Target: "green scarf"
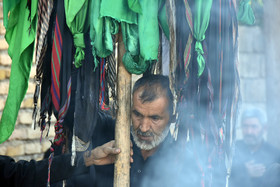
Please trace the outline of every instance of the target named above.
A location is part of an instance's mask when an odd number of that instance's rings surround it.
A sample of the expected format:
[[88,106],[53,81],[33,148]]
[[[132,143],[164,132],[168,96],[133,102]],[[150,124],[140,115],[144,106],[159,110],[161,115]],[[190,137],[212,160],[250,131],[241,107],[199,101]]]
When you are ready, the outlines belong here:
[[100,16],[100,12],[101,0],[92,0],[92,1],[90,5],[90,36],[92,48],[92,52],[94,57],[95,65],[96,68],[98,64],[98,60],[97,62],[96,57],[97,56],[104,58],[108,56],[112,53],[113,49],[113,42],[112,35],[117,34],[119,29],[118,22],[115,20],[109,17],[102,17]]
[[88,10],[88,0],[83,0],[79,1],[75,0],[66,0],[64,1],[65,5],[65,14],[67,26],[68,26],[73,36],[73,39],[76,50],[74,57],[75,61],[74,65],[75,64],[76,68],[79,68],[82,64],[83,59],[84,61],[85,55],[84,50],[85,46],[84,37],[84,32],[86,32],[87,31],[89,26],[87,22],[86,21]]
[[249,25],[253,25],[255,22],[255,17],[251,4],[252,3],[251,0],[241,0],[239,6],[238,14],[237,17],[239,22],[245,24]]
[[[1,143],[7,140],[13,132],[19,109],[28,87],[28,83],[32,61],[34,47],[34,43],[36,34],[37,8],[37,0],[33,0],[31,6],[31,16],[29,21],[29,11],[26,7],[26,1],[22,1],[11,10],[8,21],[5,38],[9,45],[8,52],[12,60],[10,81],[9,84],[9,91],[5,106],[0,123],[0,143]],[[11,0],[4,0],[4,5],[8,3],[6,2]]]

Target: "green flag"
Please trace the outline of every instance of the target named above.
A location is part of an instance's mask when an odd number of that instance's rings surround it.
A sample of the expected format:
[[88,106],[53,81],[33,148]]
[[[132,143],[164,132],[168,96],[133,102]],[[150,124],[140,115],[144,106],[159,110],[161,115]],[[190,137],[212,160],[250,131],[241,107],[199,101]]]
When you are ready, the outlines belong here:
[[[12,60],[11,73],[9,85],[9,91],[5,106],[3,111],[2,116],[0,123],[0,143],[2,143],[8,139],[13,132],[19,109],[28,87],[28,82],[32,61],[36,28],[37,0],[33,0],[31,6],[31,14],[26,6],[28,2],[24,1],[20,1],[13,9],[11,9],[6,29],[6,33],[5,37],[7,42],[9,46],[8,52]],[[3,0],[4,7],[6,5],[9,0]]]

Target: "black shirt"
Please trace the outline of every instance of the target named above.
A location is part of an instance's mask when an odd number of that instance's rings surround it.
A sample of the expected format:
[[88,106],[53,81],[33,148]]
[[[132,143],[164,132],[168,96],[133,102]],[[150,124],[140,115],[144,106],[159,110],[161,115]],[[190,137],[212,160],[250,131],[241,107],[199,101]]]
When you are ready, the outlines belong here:
[[[48,159],[46,159],[39,161],[32,160],[30,161],[21,160],[16,163],[13,158],[6,156],[0,156],[0,182],[1,186],[10,187],[15,187],[19,186],[24,187],[38,187],[47,185],[48,173]],[[54,183],[70,177],[76,168],[76,167],[71,166],[71,154],[64,154],[66,155],[55,156],[52,161],[51,170],[50,183]],[[79,169],[81,172],[85,172],[86,168],[85,166],[80,164]],[[80,161],[83,162],[82,156]]]
[[[232,172],[231,171],[230,182],[230,187],[254,187],[271,186],[272,184],[269,185],[268,182],[273,182],[271,181],[276,179],[271,179],[266,178],[266,173],[267,173],[270,172],[270,168],[272,167],[274,163],[279,163],[279,150],[274,147],[271,145],[265,142],[263,142],[258,150],[254,152],[251,152],[248,146],[242,141],[237,141],[236,144],[236,148],[235,155],[233,159]],[[250,161],[251,161],[257,164],[263,164],[266,168],[266,172],[262,177],[251,178],[248,173],[245,164]]]

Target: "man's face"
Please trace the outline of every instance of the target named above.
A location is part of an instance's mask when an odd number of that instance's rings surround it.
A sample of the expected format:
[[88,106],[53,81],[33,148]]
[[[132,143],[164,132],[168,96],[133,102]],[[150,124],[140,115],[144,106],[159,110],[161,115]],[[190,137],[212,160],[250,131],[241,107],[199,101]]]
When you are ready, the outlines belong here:
[[242,123],[242,127],[243,139],[246,144],[250,146],[255,146],[262,142],[263,136],[263,127],[259,120],[258,119],[253,117],[254,118],[248,118],[243,120]]
[[169,129],[169,120],[168,99],[163,96],[156,99],[154,101],[142,103],[140,97],[141,91],[137,90],[133,96],[133,103],[131,115],[132,119],[132,125],[131,132],[134,140],[136,144],[140,149],[145,150],[150,150],[156,147],[164,140],[168,133]]

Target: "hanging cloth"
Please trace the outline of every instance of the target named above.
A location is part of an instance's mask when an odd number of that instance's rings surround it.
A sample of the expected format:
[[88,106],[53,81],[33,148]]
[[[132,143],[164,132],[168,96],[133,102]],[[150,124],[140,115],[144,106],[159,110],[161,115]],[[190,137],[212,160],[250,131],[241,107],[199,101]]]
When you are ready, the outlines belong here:
[[[31,6],[31,14],[29,19],[29,11],[26,7],[26,1],[22,1],[18,4],[11,10],[9,15],[8,24],[6,28],[6,33],[5,37],[7,42],[9,46],[8,52],[12,60],[11,73],[9,87],[9,91],[5,106],[0,123],[0,143],[1,143],[8,139],[13,132],[19,109],[22,101],[24,97],[27,90],[30,71],[32,63],[33,50],[36,31],[37,0],[33,0]],[[10,0],[5,0],[3,2],[5,6]]]
[[55,134],[54,144],[59,146],[63,142],[64,138],[63,131],[63,123],[69,107],[71,98],[71,87],[72,83],[71,78],[71,71],[73,59],[73,41],[71,33],[69,29],[66,25],[65,10],[63,1],[57,1],[57,9],[54,28],[54,33],[52,51],[51,69],[52,73],[52,81],[51,90],[53,109],[54,114],[57,119],[57,121],[55,125],[55,129],[56,135]]
[[139,38],[138,33],[138,26],[133,24],[129,24],[122,22],[121,24],[123,40],[126,51],[123,57],[123,62],[126,69],[131,73],[136,74],[140,74],[146,71],[148,67],[148,64],[146,64],[139,54],[140,52]]
[[[100,9],[100,17],[105,17],[105,16],[113,18],[118,21],[121,22],[125,22],[131,24],[137,24],[137,13],[130,9],[129,4],[132,7],[135,7],[136,10],[140,8],[140,4],[138,5],[139,7],[137,8],[136,8],[136,4],[133,6],[132,0],[101,0]],[[134,1],[137,2],[137,0]],[[130,3],[128,2],[131,1]]]
[[205,33],[208,27],[210,17],[210,13],[212,5],[212,0],[196,0],[195,2],[194,15],[193,13],[194,21],[194,26],[193,30],[194,34],[194,38],[196,39],[195,47],[195,51],[197,52],[198,74],[199,78],[200,77],[204,70],[205,66],[205,60],[203,56],[204,54],[202,43],[205,38]]
[[185,7],[185,15],[190,31],[189,36],[188,34],[188,39],[184,52],[184,65],[183,65],[185,72],[185,83],[188,80],[190,72],[189,71],[189,66],[192,54],[192,50],[193,36],[193,18],[191,10],[189,4],[187,0],[184,1]]
[[244,24],[253,25],[255,22],[255,17],[251,4],[252,4],[252,0],[241,0],[239,4],[239,8],[237,17],[239,22]]
[[32,117],[33,121],[33,125],[35,129],[36,126],[36,122],[37,112],[38,111],[37,106],[40,90],[40,86],[42,82],[43,69],[44,57],[47,50],[47,38],[46,36],[49,28],[49,24],[51,15],[53,8],[53,0],[39,0],[38,3],[38,13],[37,30],[37,34],[36,38],[37,40],[35,53],[36,57],[35,61],[36,65],[36,87],[34,95],[34,108]]
[[[114,0],[112,3],[112,0],[104,0],[100,1],[97,0],[92,2],[92,9],[95,19],[99,18],[111,18],[117,21],[121,22],[122,30],[125,46],[126,52],[123,58],[123,61],[126,68],[130,73],[139,74],[144,73],[152,62],[157,60],[159,41],[158,16],[158,0],[154,1],[142,0],[144,1],[130,0]],[[112,37],[104,34],[104,30],[106,31],[108,27],[105,29],[101,29],[108,24],[101,21],[103,20],[99,20],[99,24],[91,19],[91,25],[95,24],[95,31],[91,28],[91,38],[95,46],[98,46],[97,39],[102,38],[102,42],[108,42],[110,47],[110,51],[111,53],[113,48],[111,42],[108,38]],[[110,29],[117,32],[111,32],[111,34],[117,33],[118,29]],[[98,51],[96,51],[97,56],[99,56]],[[105,57],[109,55],[105,55],[99,57]],[[100,11],[98,10],[100,2]],[[97,15],[99,11],[101,15]],[[100,34],[102,37],[98,37]],[[105,40],[104,36],[106,36]],[[93,53],[95,55],[94,50]]]
[[3,20],[5,28],[7,28],[9,19],[8,17],[8,13],[16,7],[20,1],[21,0],[4,0],[3,3]]
[[169,40],[169,33],[168,18],[166,9],[166,5],[165,1],[161,0],[159,0],[159,7],[160,7],[162,8],[159,8],[158,17],[159,22],[162,29],[164,33],[168,40]]
[[[37,33],[36,40],[37,38],[36,49],[36,57],[35,62],[37,66],[37,74],[40,74],[36,76],[41,76],[42,66],[41,64],[47,47],[46,39],[47,32],[49,28],[49,24],[51,15],[53,8],[53,0],[39,0],[38,3],[38,16],[37,29]],[[40,62],[41,59],[41,63]]]
[[140,2],[142,9],[142,14],[138,14],[138,23],[140,51],[140,60],[142,57],[145,62],[149,62],[157,60],[159,43],[159,36],[158,15],[158,10],[159,4],[158,6],[159,1],[157,0],[152,1],[148,0],[142,0]]
[[75,47],[76,49],[74,57],[75,61],[74,63],[76,67],[77,68],[78,68],[82,65],[82,61],[83,61],[85,57],[84,48],[85,48],[84,33],[88,30],[89,26],[88,22],[86,21],[87,17],[88,9],[88,4],[89,4],[88,0],[77,1],[75,0],[66,0],[64,1],[65,5],[65,13],[66,21],[67,25],[72,33]]
[[98,61],[96,58],[96,56],[103,58],[104,58],[110,55],[113,51],[113,42],[112,35],[113,35],[117,34],[119,29],[118,22],[115,20],[109,17],[101,17],[100,12],[101,0],[92,0],[90,6],[90,38],[92,42],[91,45],[93,46],[92,49],[92,53],[94,57],[95,67],[95,69],[98,65]]
[[[75,111],[73,131],[72,144],[72,165],[75,158],[76,151],[84,151],[90,148],[90,142],[91,142],[94,129],[97,124],[98,115],[99,107],[99,67],[98,67],[94,67],[93,61],[93,57],[91,51],[92,51],[88,34],[86,34],[85,37],[86,38],[85,43],[86,47],[85,50],[85,60],[83,66],[78,69],[77,76],[77,85],[75,95]],[[95,68],[97,69],[94,71]]]
[[159,39],[158,16],[158,12],[159,2],[158,0],[152,1],[144,0],[139,2],[142,9],[142,13],[138,15],[138,24],[136,25],[123,22],[121,23],[122,29],[123,39],[125,46],[126,52],[123,57],[123,61],[124,65],[129,72],[135,74],[141,74],[145,72],[151,63],[157,60],[158,55]]

